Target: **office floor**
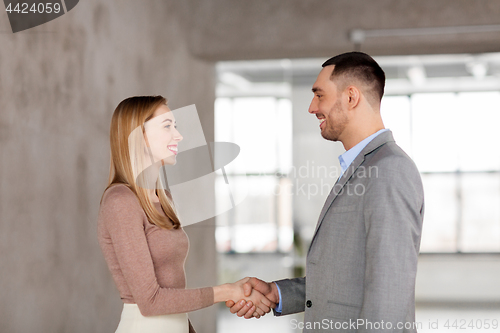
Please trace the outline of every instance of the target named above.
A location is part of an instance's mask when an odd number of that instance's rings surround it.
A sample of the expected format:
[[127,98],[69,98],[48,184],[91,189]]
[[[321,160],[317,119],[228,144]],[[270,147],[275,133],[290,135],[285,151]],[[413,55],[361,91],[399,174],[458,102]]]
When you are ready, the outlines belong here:
[[219,309],[218,314],[218,332],[221,333],[233,332],[244,333],[256,332],[263,333],[269,332],[276,333],[297,333],[302,331],[300,330],[294,330],[293,327],[294,319],[296,323],[301,322],[303,317],[299,315],[278,317],[274,317],[272,314],[268,314],[259,319],[253,319],[247,320],[243,318],[240,318],[232,314],[224,307]]
[[[500,309],[453,309],[430,307],[418,307],[416,315],[417,327],[418,333],[435,333],[439,332],[458,333],[489,332],[500,332]],[[302,331],[299,329],[294,329],[301,320],[299,316],[274,317],[269,314],[258,320],[254,319],[248,320],[243,319],[231,314],[224,308],[220,308],[218,314],[218,333],[224,333],[228,332],[249,333],[257,332],[262,333],[297,333]]]

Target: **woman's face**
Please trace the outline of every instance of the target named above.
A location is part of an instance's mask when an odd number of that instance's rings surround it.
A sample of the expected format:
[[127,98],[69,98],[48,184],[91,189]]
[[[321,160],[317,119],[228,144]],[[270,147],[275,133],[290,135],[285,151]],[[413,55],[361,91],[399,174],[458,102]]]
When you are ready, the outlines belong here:
[[150,161],[151,155],[155,163],[161,160],[166,164],[170,164],[172,165],[176,163],[176,157],[178,150],[178,144],[183,138],[176,128],[176,124],[174,116],[170,109],[166,105],[162,105],[153,113],[153,118],[146,122],[144,126],[145,130],[145,137],[146,143],[149,147],[146,158]]

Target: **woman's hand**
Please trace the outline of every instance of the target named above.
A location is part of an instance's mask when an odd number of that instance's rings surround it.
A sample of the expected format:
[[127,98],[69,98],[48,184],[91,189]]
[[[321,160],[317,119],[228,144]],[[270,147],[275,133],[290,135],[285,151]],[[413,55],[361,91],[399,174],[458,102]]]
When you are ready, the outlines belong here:
[[248,295],[248,291],[245,292],[244,285],[249,282],[250,278],[247,277],[238,281],[234,283],[238,289],[238,293],[230,300],[247,299],[247,306],[249,306],[248,301],[252,302],[256,309],[252,312],[250,308],[249,313],[254,313],[254,316],[258,318],[261,316],[263,316],[271,311],[271,308],[275,308],[276,304],[270,300],[260,292],[254,289],[251,290],[250,296],[245,296]]
[[[280,300],[279,297],[279,293],[276,284],[272,282],[269,283],[261,280],[254,277],[250,277],[244,284],[243,287],[245,291],[245,296],[249,296],[253,289],[261,293],[273,303],[278,304]],[[257,312],[250,308],[253,307],[247,303],[243,298],[239,303],[236,303],[231,300],[226,301],[226,305],[230,310],[231,313],[235,313],[239,317],[243,316],[247,319],[251,318],[252,316],[256,317]]]
[[245,296],[245,291],[243,286],[250,278],[244,278],[234,283],[217,286],[213,287],[214,291],[214,302],[225,302],[231,300],[246,300],[246,306],[250,307],[248,313],[255,313],[255,317],[259,318],[260,317],[271,311],[271,308],[275,308],[276,304],[272,302],[261,293],[253,289],[250,296]]

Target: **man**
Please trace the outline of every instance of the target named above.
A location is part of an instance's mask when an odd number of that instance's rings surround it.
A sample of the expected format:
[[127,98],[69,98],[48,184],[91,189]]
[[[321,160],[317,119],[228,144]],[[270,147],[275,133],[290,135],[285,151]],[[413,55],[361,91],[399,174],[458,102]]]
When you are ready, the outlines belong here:
[[[306,277],[281,280],[270,284],[253,277],[245,286],[248,293],[254,288],[264,294],[272,301],[278,304],[274,312],[277,316],[305,311],[303,327],[305,332],[335,331],[342,332],[416,332],[415,320],[414,292],[424,207],[423,189],[419,173],[413,162],[396,144],[390,131],[384,128],[380,113],[380,105],[384,90],[385,74],[376,62],[368,55],[358,52],[351,52],[336,56],[326,61],[312,88],[314,95],[308,111],[319,119],[322,136],[328,140],[342,142],[346,152],[339,157],[342,174],[332,189],[320,214],[316,229],[307,256]],[[243,301],[236,303],[229,301],[226,305],[231,308],[232,312],[250,319],[255,308]]]

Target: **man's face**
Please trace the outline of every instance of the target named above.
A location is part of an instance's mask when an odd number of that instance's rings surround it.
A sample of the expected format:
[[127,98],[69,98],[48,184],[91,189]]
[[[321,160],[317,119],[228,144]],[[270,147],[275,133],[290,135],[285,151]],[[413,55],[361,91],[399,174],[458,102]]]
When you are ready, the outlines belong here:
[[341,141],[342,134],[348,122],[347,111],[343,108],[340,96],[341,95],[337,90],[337,86],[330,78],[334,66],[328,66],[323,68],[312,88],[314,95],[309,108],[308,113],[315,114],[320,122],[321,135],[327,140],[336,141]]

